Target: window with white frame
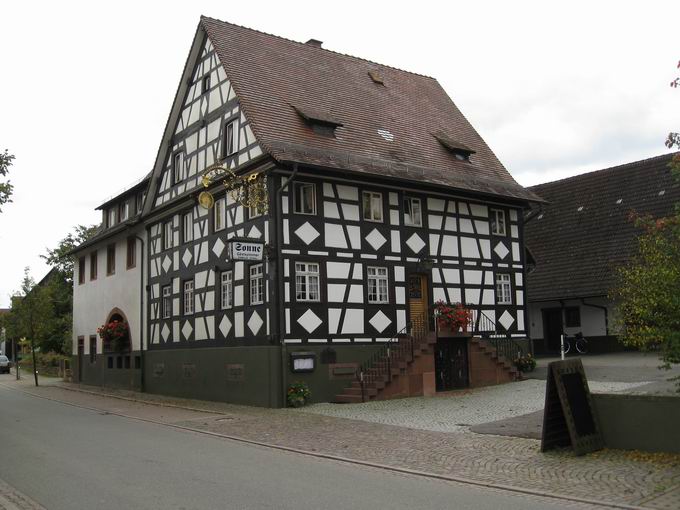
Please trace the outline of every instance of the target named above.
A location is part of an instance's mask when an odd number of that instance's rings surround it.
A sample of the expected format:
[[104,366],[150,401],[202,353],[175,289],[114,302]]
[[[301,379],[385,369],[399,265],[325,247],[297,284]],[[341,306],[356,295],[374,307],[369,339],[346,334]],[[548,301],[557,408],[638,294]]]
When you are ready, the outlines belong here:
[[381,222],[383,221],[382,193],[364,191],[362,195],[363,199],[363,219],[368,221]]
[[141,212],[143,208],[143,194],[140,193],[136,195],[136,212],[137,214],[141,213]]
[[316,302],[320,301],[320,282],[319,263],[295,262],[296,289],[296,300],[301,301]]
[[171,220],[164,223],[163,228],[163,245],[165,250],[169,249],[173,247],[173,224],[172,220]]
[[236,133],[236,121],[234,120],[225,125],[224,131],[223,150],[223,157],[230,156],[238,151],[238,145]]
[[184,282],[183,287],[183,309],[185,315],[192,314],[194,313],[194,280],[189,280]]
[[220,282],[220,303],[222,309],[227,309],[232,307],[233,303],[233,280],[232,271],[226,271],[221,273]]
[[506,235],[506,230],[505,213],[503,210],[495,209],[491,209],[491,231],[493,235]]
[[404,224],[408,226],[422,226],[422,220],[421,203],[420,199],[409,197],[404,198]]
[[496,300],[497,304],[512,304],[511,287],[511,278],[509,274],[501,273],[496,275]]
[[162,318],[165,319],[172,317],[172,307],[171,286],[169,285],[162,287]]
[[108,210],[108,218],[107,225],[109,228],[115,225],[116,221],[116,211],[115,207],[113,207]]
[[185,243],[189,242],[193,240],[193,210],[183,215],[183,219],[182,223],[183,227],[183,242]]
[[225,228],[225,207],[226,201],[224,197],[220,199],[215,201],[214,206],[214,231],[218,231]]
[[381,267],[367,267],[368,299],[368,303],[379,304],[384,304],[389,302],[388,285],[388,272],[387,268]]
[[179,152],[174,155],[173,160],[173,184],[176,184],[182,181],[184,173],[184,161],[182,152]]
[[121,222],[126,221],[129,217],[130,208],[129,207],[129,201],[126,200],[126,201],[121,204],[120,209],[120,220]]
[[294,204],[294,212],[297,214],[307,214],[311,215],[316,214],[316,200],[315,185],[308,183],[295,183]]
[[250,304],[253,305],[262,304],[264,301],[264,287],[263,264],[258,264],[249,267],[250,274]]

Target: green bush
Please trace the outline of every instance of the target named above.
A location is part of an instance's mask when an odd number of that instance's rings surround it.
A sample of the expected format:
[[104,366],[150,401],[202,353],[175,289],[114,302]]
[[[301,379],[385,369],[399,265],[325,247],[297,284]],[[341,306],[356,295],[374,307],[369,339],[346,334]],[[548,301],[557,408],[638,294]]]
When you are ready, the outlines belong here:
[[305,405],[308,401],[311,396],[311,392],[309,389],[307,384],[303,382],[293,382],[289,387],[287,391],[287,402],[290,407],[301,407]]
[[[52,352],[43,353],[41,352],[36,352],[36,369],[40,375],[55,376],[59,376],[59,369],[61,361],[68,358],[67,356]],[[31,371],[33,366],[32,353],[22,355],[18,365],[24,370]]]

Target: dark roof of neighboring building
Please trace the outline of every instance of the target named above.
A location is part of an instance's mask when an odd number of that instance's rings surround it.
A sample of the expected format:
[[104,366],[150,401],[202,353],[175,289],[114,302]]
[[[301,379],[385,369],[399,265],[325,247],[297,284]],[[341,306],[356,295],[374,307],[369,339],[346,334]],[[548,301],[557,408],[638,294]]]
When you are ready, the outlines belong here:
[[528,300],[533,301],[600,296],[606,296],[615,282],[616,268],[629,259],[636,246],[636,237],[639,231],[630,220],[631,211],[659,218],[670,215],[674,209],[674,204],[680,202],[680,184],[673,177],[668,166],[674,154],[660,156],[539,185],[529,188],[549,202],[525,226],[526,244],[536,258],[536,268],[528,277]]
[[[320,48],[316,45],[300,43],[210,18],[201,16],[201,22],[214,46],[239,99],[241,107],[263,149],[277,161],[298,163],[426,183],[468,191],[531,201],[541,201],[538,197],[518,184],[467,120],[435,79]],[[313,132],[300,111],[317,111],[337,125],[334,137]],[[436,137],[454,141],[474,153],[469,162],[459,161]],[[369,72],[377,73],[384,84],[374,82]]]

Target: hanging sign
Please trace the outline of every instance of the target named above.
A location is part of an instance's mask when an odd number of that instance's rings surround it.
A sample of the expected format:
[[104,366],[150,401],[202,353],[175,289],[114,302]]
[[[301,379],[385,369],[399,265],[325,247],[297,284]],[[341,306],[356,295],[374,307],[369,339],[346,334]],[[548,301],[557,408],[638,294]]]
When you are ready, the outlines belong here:
[[259,261],[263,260],[264,244],[261,242],[247,240],[241,240],[233,239],[229,241],[229,256],[231,260]]

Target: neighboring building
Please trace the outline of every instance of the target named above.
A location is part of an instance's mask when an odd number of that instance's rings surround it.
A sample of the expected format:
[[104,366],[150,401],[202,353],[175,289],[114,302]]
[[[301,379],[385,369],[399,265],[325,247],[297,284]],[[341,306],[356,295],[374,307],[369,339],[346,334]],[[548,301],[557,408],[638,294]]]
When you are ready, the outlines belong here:
[[612,324],[616,306],[608,296],[616,281],[616,270],[628,260],[636,246],[636,237],[639,231],[630,219],[631,211],[659,218],[670,215],[680,200],[680,184],[672,176],[668,166],[674,154],[668,154],[528,188],[549,202],[534,210],[526,225],[526,244],[536,262],[535,269],[528,274],[528,297],[530,313],[530,333],[535,353],[559,352],[561,333],[571,335],[580,332],[588,339],[590,351],[595,352],[620,349]]
[[[146,232],[140,221],[144,197],[149,181],[149,175],[140,182],[96,208],[102,211],[102,225],[96,234],[73,251],[74,262],[73,293],[73,353],[77,358],[73,365],[72,377],[74,381],[90,384],[105,384],[140,389],[142,382],[142,351],[140,347],[145,331],[145,313],[142,299],[147,280],[144,244],[146,239]],[[103,342],[97,333],[99,327],[114,320],[124,321],[129,323],[128,348],[115,350],[111,344]]]
[[[489,345],[465,338],[436,340],[431,310],[435,301],[464,302],[474,311],[471,333],[499,334],[518,352],[526,342],[525,272],[522,214],[539,197],[519,186],[434,79],[323,49],[317,40],[303,44],[205,17],[199,23],[154,166],[141,218],[148,241],[148,284],[143,305],[149,321],[141,366],[145,391],[266,406],[283,406],[286,387],[293,381],[307,381],[316,401],[334,400],[355,377],[355,370],[415,322],[427,331],[418,364],[411,357],[401,368],[412,386],[396,391],[376,390],[384,396],[425,393],[457,386],[488,384],[506,380],[513,374],[494,359]],[[106,317],[105,308],[123,307],[129,320],[140,302],[131,276],[116,298],[98,304],[78,333],[86,339]],[[218,162],[232,171],[208,186],[216,201],[210,210],[196,204],[205,170]],[[234,260],[227,255],[233,240],[246,238],[265,253],[260,261]],[[221,179],[234,182],[237,175],[254,179],[246,197],[226,192]],[[291,373],[292,358],[305,358],[307,372]],[[116,378],[104,369],[101,382],[107,385]],[[121,242],[131,234],[127,230],[118,234]],[[257,192],[264,202],[249,200]]]

